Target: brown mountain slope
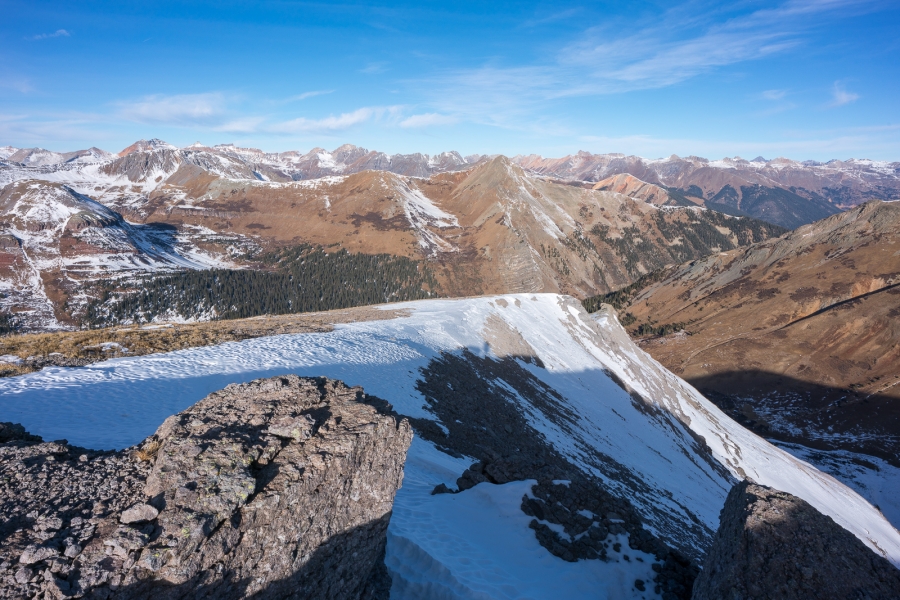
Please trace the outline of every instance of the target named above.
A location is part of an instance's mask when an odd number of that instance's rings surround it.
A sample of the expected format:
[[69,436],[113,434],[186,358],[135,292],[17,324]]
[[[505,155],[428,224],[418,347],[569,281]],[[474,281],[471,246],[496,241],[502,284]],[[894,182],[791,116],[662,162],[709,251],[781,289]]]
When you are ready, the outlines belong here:
[[687,380],[749,426],[766,435],[826,448],[839,447],[880,455],[896,462],[900,446],[900,203],[874,202],[798,229],[782,237],[682,265],[669,273],[664,279],[642,290],[627,309],[642,324],[685,323],[690,335],[678,334],[643,341],[644,347],[663,364]]
[[123,278],[136,274],[167,272],[200,268],[219,263],[210,256],[197,252],[197,243],[192,249],[192,256],[185,255],[172,227],[129,224],[119,214],[62,184],[25,180],[0,188],[0,314],[26,325],[49,329],[72,323],[63,306],[79,293],[79,286],[87,282]]
[[[777,226],[697,208],[661,207],[611,191],[592,190],[530,175],[504,157],[491,159],[467,170],[437,174],[427,178],[408,177],[385,171],[366,171],[345,176],[286,182],[262,181],[241,175],[232,166],[197,151],[179,162],[171,149],[137,149],[105,167],[119,169],[110,186],[101,186],[96,179],[80,188],[130,221],[152,226],[171,238],[167,245],[179,244],[179,255],[210,258],[199,265],[185,264],[186,270],[236,261],[246,267],[258,266],[250,257],[254,252],[304,244],[343,248],[353,253],[394,255],[427,262],[438,279],[441,294],[457,296],[511,292],[561,292],[583,297],[616,289],[663,267],[772,237],[784,232]],[[14,203],[26,192],[49,197],[61,184],[31,180],[2,187]],[[96,292],[78,290],[79,301],[69,306],[74,315]],[[47,289],[38,282],[30,288],[45,306]],[[117,265],[104,269],[106,278],[117,277]],[[39,222],[22,222],[20,229],[45,227]],[[145,254],[160,246],[161,241],[142,245]],[[57,311],[70,297],[53,297]],[[132,232],[135,228],[122,220],[121,231]],[[37,218],[34,211],[21,214],[26,221]],[[27,264],[19,260],[10,268],[22,270]],[[150,190],[141,187],[149,180],[155,183]],[[41,244],[56,243],[49,238]]]
[[545,175],[582,181],[599,181],[614,175],[626,173],[652,184],[679,189],[685,194],[718,204],[788,228],[795,228],[873,199],[891,200],[900,198],[900,164],[865,160],[830,161],[824,164],[811,161],[799,162],[783,158],[768,160],[759,157],[750,161],[738,157],[710,160],[695,156],[681,157],[673,155],[665,159],[652,160],[620,154],[593,154],[580,151],[578,154],[555,159],[536,156],[517,156],[513,160],[528,170]]
[[612,191],[618,193],[656,205],[664,205],[670,203],[670,199],[668,191],[656,185],[645,182],[631,175],[626,173],[612,176],[596,183],[592,188],[596,190]]
[[251,236],[265,247],[302,243],[328,245],[337,243],[352,252],[387,253],[432,261],[442,278],[446,293],[457,295],[529,291],[564,292],[584,296],[620,287],[655,269],[720,250],[729,249],[781,233],[778,227],[708,211],[657,207],[619,194],[560,184],[530,176],[503,156],[464,171],[438,174],[426,179],[406,177],[383,171],[367,171],[347,176],[287,183],[226,179],[194,167],[182,167],[140,205],[117,203],[115,197],[104,196],[104,202],[143,222],[163,222],[181,227],[194,226]]

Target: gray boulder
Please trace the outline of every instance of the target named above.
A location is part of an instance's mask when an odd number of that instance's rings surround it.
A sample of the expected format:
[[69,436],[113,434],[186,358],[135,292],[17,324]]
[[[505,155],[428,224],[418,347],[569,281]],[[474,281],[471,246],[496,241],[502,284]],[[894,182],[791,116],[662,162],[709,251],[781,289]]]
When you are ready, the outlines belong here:
[[720,516],[720,525],[700,574],[694,583],[693,600],[747,600],[751,599],[814,600],[895,600],[900,597],[900,571],[884,558],[873,552],[854,536],[805,501],[790,494],[745,481],[736,485],[730,492]]
[[386,403],[331,379],[284,376],[224,388],[164,422],[155,434],[133,449],[115,453],[96,453],[58,443],[40,444],[19,440],[0,446],[0,497],[10,500],[0,502],[0,598],[67,597],[138,599],[237,598],[386,598],[391,583],[383,562],[387,527],[412,433],[407,421],[397,417]]

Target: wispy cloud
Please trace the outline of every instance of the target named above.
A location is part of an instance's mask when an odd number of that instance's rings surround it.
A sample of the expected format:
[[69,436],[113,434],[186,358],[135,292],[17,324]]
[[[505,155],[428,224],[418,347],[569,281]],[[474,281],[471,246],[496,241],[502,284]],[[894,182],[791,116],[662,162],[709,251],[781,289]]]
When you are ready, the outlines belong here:
[[0,140],[15,140],[18,147],[39,146],[49,146],[72,140],[92,140],[92,145],[110,137],[101,124],[100,115],[68,114],[29,114],[0,114]]
[[768,117],[788,111],[797,108],[797,104],[788,101],[789,91],[782,89],[770,89],[760,93],[754,98],[765,102],[764,108],[754,113],[755,117]]
[[118,116],[124,119],[149,124],[189,126],[214,124],[225,115],[225,98],[221,93],[211,93],[172,95],[150,95],[134,101],[118,103]]
[[0,74],[0,89],[9,89],[23,94],[35,91],[35,88],[27,78],[10,75],[6,75]]
[[388,62],[372,62],[363,68],[359,70],[360,73],[367,74],[377,74],[385,72],[387,70]]
[[211,130],[221,132],[246,134],[258,132],[265,120],[263,117],[253,116],[246,117],[228,120],[219,125],[213,126]]
[[675,138],[663,138],[650,135],[614,136],[581,136],[581,142],[600,149],[615,148],[620,152],[631,153],[648,157],[661,157],[670,155],[675,148],[683,155],[694,154],[711,158],[739,155],[749,157],[760,155],[771,156],[789,156],[797,160],[803,160],[814,154],[823,158],[866,158],[870,153],[895,154],[898,148],[896,133],[900,130],[900,125],[870,127],[844,128],[830,130],[785,132],[783,139],[761,141],[729,139]]
[[399,126],[403,128],[421,128],[440,125],[448,125],[458,122],[458,118],[450,115],[446,115],[435,113],[425,113],[421,114],[412,115],[400,121]]
[[288,101],[300,101],[317,96],[331,94],[336,90],[315,90],[306,92],[290,97]]
[[543,25],[567,19],[581,12],[581,8],[571,8],[564,10],[555,12],[530,19],[522,23],[522,27],[527,28],[537,27]]
[[70,37],[70,33],[64,29],[59,29],[52,33],[47,33],[35,35],[25,39],[36,40],[40,40],[52,38],[63,37]]
[[380,119],[386,116],[395,117],[399,115],[403,107],[397,106],[387,107],[363,107],[350,112],[340,114],[336,116],[332,115],[324,118],[312,119],[301,117],[280,123],[270,128],[272,133],[331,133],[346,130],[354,126],[374,120]]
[[832,101],[829,106],[836,107],[843,106],[854,102],[860,98],[859,94],[847,91],[842,83],[838,81],[836,81],[833,86],[832,91]]
[[[623,30],[617,26],[590,28],[572,43],[558,49],[547,62],[511,67],[488,65],[478,68],[448,71],[411,83],[429,96],[432,106],[440,112],[462,115],[477,122],[500,124],[511,123],[554,100],[569,97],[615,94],[670,86],[720,68],[785,53],[805,43],[805,35],[819,22],[872,5],[872,0],[790,0],[777,7],[740,14],[726,14],[727,9],[698,0],[668,10],[653,21]],[[746,6],[739,2],[737,11]]]
[[783,99],[787,94],[787,90],[772,89],[770,90],[766,90],[760,93],[760,98],[771,101],[775,101]]

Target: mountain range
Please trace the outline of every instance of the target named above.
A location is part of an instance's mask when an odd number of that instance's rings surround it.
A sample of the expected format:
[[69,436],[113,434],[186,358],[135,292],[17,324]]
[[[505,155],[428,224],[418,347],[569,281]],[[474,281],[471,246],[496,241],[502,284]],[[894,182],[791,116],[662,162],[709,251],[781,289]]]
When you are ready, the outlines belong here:
[[[672,191],[684,202],[697,205],[718,205],[792,229],[871,199],[891,200],[900,198],[900,163],[862,159],[799,162],[784,158],[746,160],[739,157],[710,160],[696,156],[650,159],[620,154],[579,153],[559,158],[544,158],[536,155],[516,156],[509,159],[530,173],[563,180],[595,183],[615,175],[629,174],[643,181]],[[95,148],[67,153],[57,153],[37,148],[27,149],[0,146],[0,159],[13,166],[34,167],[111,163],[106,172],[128,172],[130,181],[137,181],[148,174],[135,165],[135,159],[121,161],[133,153],[161,152],[165,157],[144,161],[145,168],[186,163],[208,168],[219,174],[278,182],[351,174],[369,170],[386,171],[405,176],[426,177],[433,174],[464,169],[495,157],[475,154],[463,157],[458,152],[446,152],[432,156],[420,153],[391,155],[346,144],[331,151],[315,148],[305,153],[294,151],[274,153],[227,144],[208,147],[198,142],[181,149],[160,140],[139,140],[116,155]],[[164,168],[153,179],[164,172],[171,176],[171,171]]]
[[[290,320],[316,319],[315,333],[267,336],[144,356],[130,356],[124,338],[91,346],[116,348],[116,361],[86,360],[79,369],[53,368],[0,380],[0,408],[32,432],[95,448],[127,447],[150,435],[159,422],[226,384],[290,373],[343,380],[385,400],[416,430],[388,531],[385,561],[397,597],[488,597],[523,595],[593,597],[601,587],[612,597],[688,598],[698,568],[713,546],[720,511],[733,485],[745,479],[797,497],[854,536],[866,556],[900,565],[900,375],[900,201],[900,164],[855,160],[819,163],[756,159],[643,158],[582,153],[556,160],[533,156],[389,155],[347,145],[333,151],[269,153],[230,145],[176,147],[152,138],[118,152],[0,148],[0,330],[26,332],[114,325],[126,338],[184,321],[290,313]],[[304,317],[293,313],[419,298],[427,300]],[[36,358],[21,352],[0,357],[13,365]],[[82,335],[68,332],[25,339]]]
[[[658,187],[622,175],[643,191],[656,190],[653,198],[628,195],[586,182],[565,182],[530,172],[506,157],[480,158],[471,164],[457,155],[388,157],[344,145],[333,153],[263,155],[230,147],[178,149],[158,140],[137,142],[115,157],[88,164],[69,162],[32,166],[7,161],[0,171],[6,199],[0,221],[9,241],[4,260],[13,272],[4,281],[6,296],[0,300],[28,328],[74,326],[85,303],[97,295],[91,284],[121,275],[115,268],[93,271],[94,277],[68,277],[66,264],[90,264],[113,247],[88,243],[113,223],[169,236],[164,256],[132,261],[142,273],[168,272],[173,269],[210,267],[259,268],[253,259],[259,252],[304,244],[343,248],[352,253],[393,255],[417,260],[433,269],[442,294],[458,296],[524,291],[561,292],[583,297],[616,289],[662,267],[780,235],[785,229],[766,222],[706,209]],[[77,241],[60,250],[63,262],[37,264],[30,260],[26,231],[50,229],[42,214],[67,215],[69,198],[85,198],[113,214],[86,226],[53,225]],[[374,164],[388,165],[404,172],[435,171],[424,177],[383,170],[359,170]],[[294,179],[313,170],[318,174],[326,167],[351,174]],[[30,295],[53,306],[52,314],[34,311]],[[127,251],[140,257],[144,246],[132,244]]]

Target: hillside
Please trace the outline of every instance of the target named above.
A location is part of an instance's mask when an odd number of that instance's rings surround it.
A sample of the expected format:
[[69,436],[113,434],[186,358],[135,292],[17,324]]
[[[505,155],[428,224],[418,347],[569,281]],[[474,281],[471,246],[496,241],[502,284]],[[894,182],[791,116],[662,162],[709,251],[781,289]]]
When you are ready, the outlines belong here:
[[197,244],[184,244],[175,228],[159,224],[137,225],[126,222],[119,214],[63,184],[24,180],[0,188],[0,301],[5,313],[22,326],[54,329],[74,323],[65,306],[70,301],[76,301],[82,285],[88,282],[121,280],[138,274],[158,273],[229,265],[227,261],[201,250]]
[[337,378],[390,402],[416,429],[388,530],[387,564],[397,597],[532,595],[540,597],[641,597],[634,587],[639,579],[679,598],[688,597],[695,566],[709,549],[726,496],[736,480],[746,477],[802,498],[894,564],[900,566],[900,535],[877,509],[847,487],[742,428],[692,388],[663,368],[633,344],[609,310],[590,318],[574,299],[548,294],[521,294],[461,300],[429,300],[392,306],[403,311],[374,321],[346,323],[330,332],[275,336],[150,356],[112,360],[76,369],[52,369],[0,381],[0,411],[35,434],[91,448],[122,448],[141,441],[165,419],[227,384],[287,373]]
[[900,204],[873,202],[798,229],[779,238],[686,263],[618,298],[622,311],[636,318],[635,331],[644,323],[649,330],[676,322],[689,333],[644,340],[643,347],[659,361],[695,386],[735,418],[762,435],[822,448],[843,448],[883,457],[896,465],[900,447],[900,286]]

